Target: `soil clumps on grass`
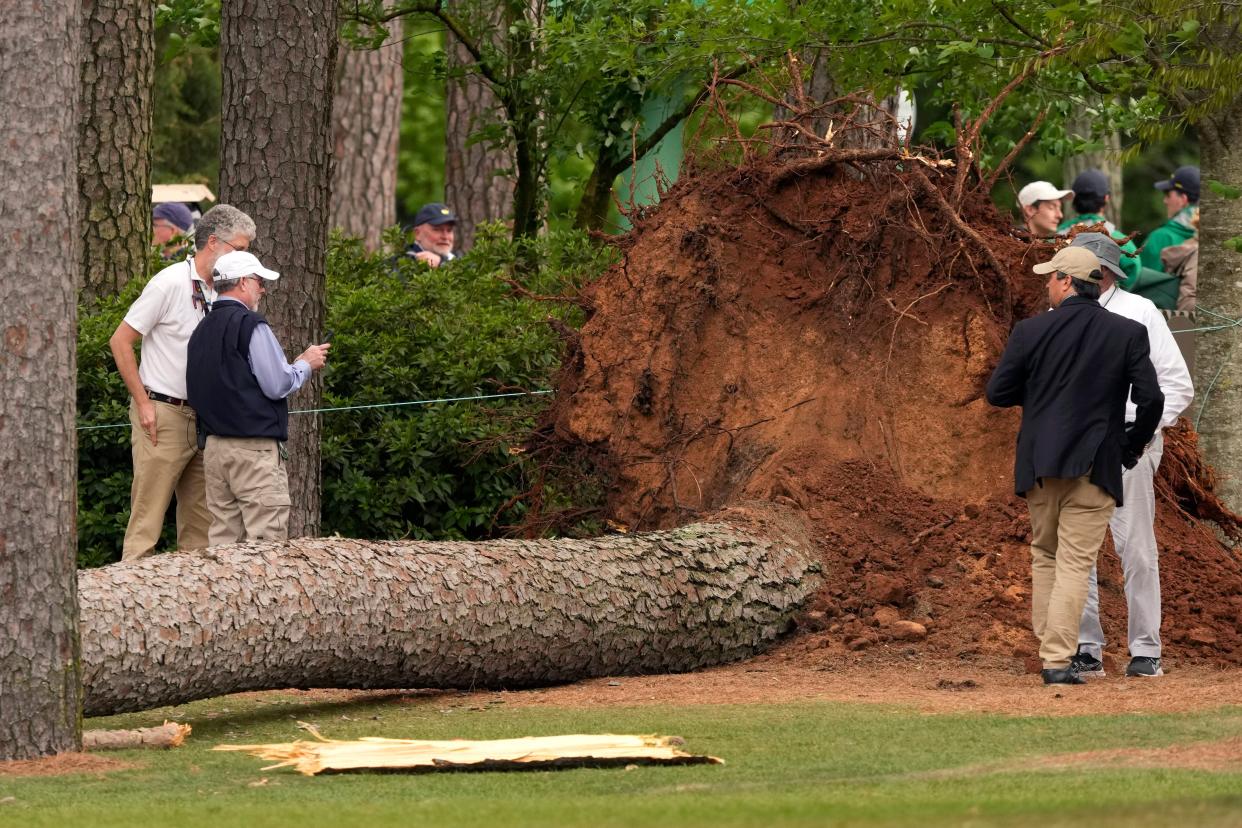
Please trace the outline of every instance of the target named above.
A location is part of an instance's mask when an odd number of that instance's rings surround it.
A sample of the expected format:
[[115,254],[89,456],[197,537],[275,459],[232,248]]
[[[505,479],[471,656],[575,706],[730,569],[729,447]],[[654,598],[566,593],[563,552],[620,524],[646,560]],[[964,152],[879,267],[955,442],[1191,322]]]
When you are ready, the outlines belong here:
[[[983,390],[1014,322],[1045,310],[1044,280],[1029,269],[1052,256],[1053,245],[1030,241],[947,164],[894,151],[830,151],[791,158],[774,153],[736,168],[697,171],[682,178],[621,242],[622,260],[583,293],[589,318],[571,347],[543,433],[560,447],[589,457],[607,484],[607,518],[633,531],[667,528],[741,501],[772,501],[803,510],[813,525],[827,583],[802,619],[801,647],[864,651],[882,644],[966,659],[997,656],[1030,662],[1037,647],[1029,625],[1029,523],[1024,502],[1012,494],[1013,449],[1020,411],[991,408]],[[1217,500],[1191,431],[1185,425],[1167,433],[1158,502],[1167,658],[1242,664],[1242,566],[1220,537],[1239,535],[1237,519]],[[1125,608],[1121,570],[1109,544],[1099,559],[1103,613],[1112,656],[1126,658]]]

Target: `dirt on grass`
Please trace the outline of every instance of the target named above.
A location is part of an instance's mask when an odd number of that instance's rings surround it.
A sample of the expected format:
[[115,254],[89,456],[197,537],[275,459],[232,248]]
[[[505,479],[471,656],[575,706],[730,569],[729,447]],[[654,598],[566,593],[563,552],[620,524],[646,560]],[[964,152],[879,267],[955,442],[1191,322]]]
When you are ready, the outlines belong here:
[[[898,152],[855,164],[847,154],[827,151],[811,158],[764,157],[736,169],[700,171],[682,178],[621,242],[623,260],[583,293],[590,314],[558,381],[557,398],[542,433],[562,450],[588,457],[607,487],[607,518],[632,532],[680,525],[743,501],[769,501],[796,508],[809,519],[827,580],[800,623],[799,635],[779,651],[808,664],[915,645],[924,658],[990,662],[1017,671],[1039,667],[1029,620],[1029,523],[1025,502],[1012,493],[1013,450],[1020,411],[992,408],[983,391],[1014,321],[1045,310],[1044,280],[1029,268],[1051,257],[1054,246],[1023,238],[980,189],[960,188],[952,170]],[[1223,538],[1238,535],[1238,520],[1219,502],[1189,426],[1168,430],[1157,503],[1167,664],[1242,665],[1242,564]],[[1120,564],[1108,545],[1100,558],[1102,613],[1113,653],[1124,653],[1126,615]]]
[[67,752],[37,759],[5,761],[0,762],[0,778],[9,777],[23,777],[56,776],[71,774],[101,774],[130,769],[136,767],[133,763],[89,753],[75,752]]

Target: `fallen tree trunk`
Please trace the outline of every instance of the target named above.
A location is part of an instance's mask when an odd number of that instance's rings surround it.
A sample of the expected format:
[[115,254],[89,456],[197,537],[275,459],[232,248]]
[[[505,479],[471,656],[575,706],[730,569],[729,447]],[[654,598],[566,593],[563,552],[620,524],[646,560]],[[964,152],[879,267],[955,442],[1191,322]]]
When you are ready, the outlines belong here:
[[752,656],[785,632],[795,611],[819,584],[818,569],[799,531],[764,536],[726,524],[699,524],[671,531],[585,540],[497,541],[482,543],[375,542],[336,538],[220,547],[203,552],[164,555],[79,573],[85,715],[99,715],[138,710],[241,691],[293,687],[358,688],[461,688],[544,685],[595,676],[686,671]]

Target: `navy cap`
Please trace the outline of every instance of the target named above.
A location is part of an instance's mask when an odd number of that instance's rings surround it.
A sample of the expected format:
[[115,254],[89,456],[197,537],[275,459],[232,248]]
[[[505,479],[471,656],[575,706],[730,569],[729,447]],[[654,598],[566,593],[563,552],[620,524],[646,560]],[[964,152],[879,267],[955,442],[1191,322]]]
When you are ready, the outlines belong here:
[[1087,169],[1080,173],[1073,181],[1071,188],[1075,195],[1091,195],[1100,196],[1109,195],[1111,191],[1108,175],[1097,169]]
[[1170,179],[1155,182],[1154,188],[1164,191],[1176,190],[1187,195],[1192,202],[1197,202],[1200,195],[1200,171],[1197,166],[1190,165],[1177,168]]
[[420,208],[415,217],[413,225],[430,224],[434,226],[457,222],[458,218],[447,205],[440,203],[429,203]]
[[155,205],[152,212],[152,218],[166,220],[183,232],[188,231],[193,223],[193,216],[189,209],[183,204],[178,202],[163,202]]

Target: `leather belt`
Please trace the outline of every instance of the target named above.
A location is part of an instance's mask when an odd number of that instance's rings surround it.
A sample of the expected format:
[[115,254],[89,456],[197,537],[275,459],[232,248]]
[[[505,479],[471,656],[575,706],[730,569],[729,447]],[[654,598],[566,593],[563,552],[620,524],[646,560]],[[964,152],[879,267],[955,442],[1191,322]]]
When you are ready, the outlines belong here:
[[176,406],[188,406],[188,401],[173,397],[148,389],[147,390],[147,395],[149,399]]

